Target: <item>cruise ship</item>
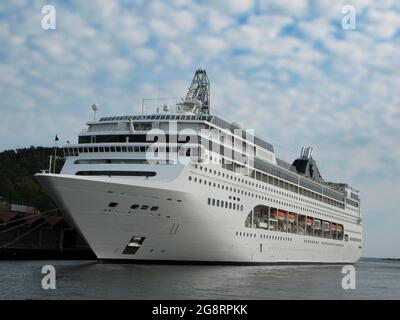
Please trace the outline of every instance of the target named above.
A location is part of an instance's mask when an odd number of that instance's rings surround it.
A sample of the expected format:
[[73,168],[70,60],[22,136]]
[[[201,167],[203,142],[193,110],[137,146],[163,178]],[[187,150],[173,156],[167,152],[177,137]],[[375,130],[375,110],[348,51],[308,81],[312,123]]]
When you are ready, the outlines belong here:
[[298,158],[290,164],[278,158],[272,145],[237,123],[232,123],[210,113],[210,83],[205,70],[198,69],[185,97],[169,105],[165,103],[151,113],[144,106],[139,114],[128,116],[110,116],[87,122],[87,128],[80,133],[76,144],[68,144],[63,147],[65,163],[59,175],[52,171],[35,174],[36,178],[63,211],[67,219],[84,237],[99,260],[137,263],[230,264],[341,264],[354,263],[360,258],[362,250],[362,223],[359,192],[346,183],[328,182],[322,178],[311,147],[303,147]]

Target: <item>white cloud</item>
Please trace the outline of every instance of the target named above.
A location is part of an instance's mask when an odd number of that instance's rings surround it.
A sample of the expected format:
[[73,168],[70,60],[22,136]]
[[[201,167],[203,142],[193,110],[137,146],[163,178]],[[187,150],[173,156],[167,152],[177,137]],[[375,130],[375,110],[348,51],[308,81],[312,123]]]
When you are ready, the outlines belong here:
[[299,29],[303,31],[308,36],[313,39],[318,39],[323,40],[330,36],[333,32],[334,31],[334,27],[332,24],[331,20],[330,20],[323,17],[317,19],[309,20],[305,20],[299,23]]
[[400,13],[393,11],[389,12],[385,10],[368,10],[367,16],[368,22],[365,22],[365,25],[361,25],[360,28],[365,28],[370,35],[377,38],[384,39],[389,39],[393,38],[397,31],[400,31]]
[[206,11],[207,26],[211,32],[220,32],[230,26],[235,25],[235,20],[230,16],[225,13],[220,11],[213,8],[211,9]]
[[179,65],[184,66],[188,66],[191,62],[190,56],[178,45],[174,43],[169,43],[166,48],[165,57],[165,61],[168,65],[173,66],[177,66]]
[[270,13],[278,12],[276,13],[292,16],[302,16],[306,14],[308,9],[309,9],[308,0],[298,0],[294,1],[288,0],[271,0],[267,1],[260,1],[260,8],[262,12]]
[[197,44],[197,48],[196,49],[200,51],[203,54],[209,56],[214,57],[220,54],[223,50],[227,48],[228,46],[226,42],[223,38],[219,37],[203,35],[199,36],[195,40]]
[[240,0],[224,0],[220,2],[215,2],[220,8],[221,10],[225,10],[233,14],[237,14],[238,15],[246,13],[254,7],[254,1],[252,0],[248,0],[244,1]]

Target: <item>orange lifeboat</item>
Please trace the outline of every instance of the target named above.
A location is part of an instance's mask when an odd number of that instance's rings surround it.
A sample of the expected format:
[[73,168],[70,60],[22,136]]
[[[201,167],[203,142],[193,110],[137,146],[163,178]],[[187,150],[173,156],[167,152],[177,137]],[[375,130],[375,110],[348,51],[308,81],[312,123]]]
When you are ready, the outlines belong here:
[[271,218],[273,219],[277,219],[277,211],[275,210],[271,210]]
[[284,211],[280,210],[278,212],[278,219],[281,220],[285,220],[286,218],[286,213]]
[[331,227],[332,231],[337,231],[337,225],[333,223],[332,222]]
[[290,223],[294,223],[296,219],[296,217],[294,213],[288,213],[288,219]]

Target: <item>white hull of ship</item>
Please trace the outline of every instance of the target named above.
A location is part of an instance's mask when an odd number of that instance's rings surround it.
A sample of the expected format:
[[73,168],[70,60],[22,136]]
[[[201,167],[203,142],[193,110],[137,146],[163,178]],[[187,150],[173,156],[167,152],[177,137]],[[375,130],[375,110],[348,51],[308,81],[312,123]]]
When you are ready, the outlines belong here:
[[[36,177],[66,214],[68,218],[81,233],[99,260],[113,260],[138,262],[209,263],[253,264],[288,263],[310,264],[325,263],[354,263],[361,257],[361,248],[356,244],[339,240],[327,239],[290,233],[245,227],[244,222],[249,211],[259,204],[257,199],[241,199],[244,206],[243,212],[207,206],[207,198],[219,192],[212,190],[194,190],[186,184],[145,180],[135,180],[100,177],[80,177],[69,175],[38,174]],[[134,254],[123,254],[132,237],[144,237],[143,245]],[[134,204],[159,207],[157,211],[134,209],[130,208]],[[119,204],[114,208],[108,207],[111,202]]]

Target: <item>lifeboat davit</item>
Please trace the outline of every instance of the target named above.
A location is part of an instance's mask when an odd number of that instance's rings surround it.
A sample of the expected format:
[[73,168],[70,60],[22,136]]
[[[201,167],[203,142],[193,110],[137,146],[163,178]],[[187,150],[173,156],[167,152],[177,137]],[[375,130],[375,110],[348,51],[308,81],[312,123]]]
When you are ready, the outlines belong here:
[[314,219],[313,224],[313,229],[317,229],[317,230],[321,229],[321,220],[317,219]]
[[291,213],[288,213],[288,219],[290,223],[294,223],[296,219],[296,218],[295,214]]

